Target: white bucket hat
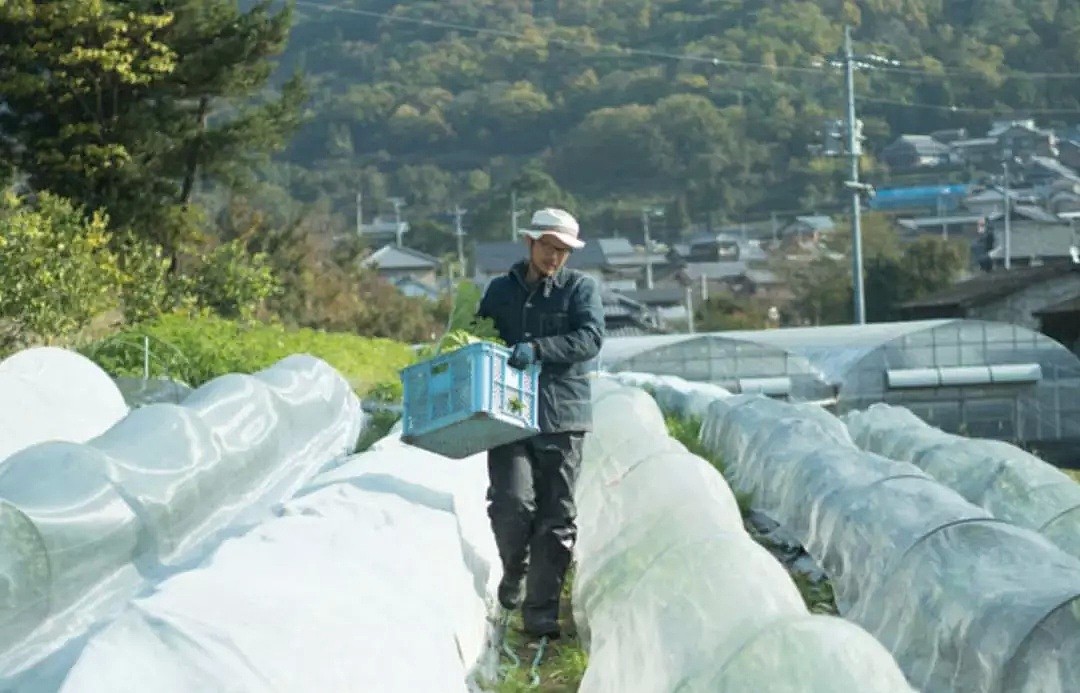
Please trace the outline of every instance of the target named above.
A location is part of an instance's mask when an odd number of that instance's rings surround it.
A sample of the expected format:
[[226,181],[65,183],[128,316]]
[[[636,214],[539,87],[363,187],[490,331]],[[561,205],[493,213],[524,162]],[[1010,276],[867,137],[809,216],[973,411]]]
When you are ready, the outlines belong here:
[[579,228],[577,220],[566,211],[554,208],[546,208],[536,211],[533,215],[528,229],[519,230],[520,234],[536,240],[546,235],[553,236],[571,248],[578,249],[584,247],[585,243],[578,238]]

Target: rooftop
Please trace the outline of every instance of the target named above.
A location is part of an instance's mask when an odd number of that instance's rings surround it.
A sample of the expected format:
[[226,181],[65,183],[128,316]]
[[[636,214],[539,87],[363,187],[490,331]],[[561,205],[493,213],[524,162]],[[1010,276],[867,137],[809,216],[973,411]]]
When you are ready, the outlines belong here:
[[375,267],[381,270],[436,269],[440,263],[438,259],[423,252],[405,247],[390,244],[382,247],[363,260],[361,264],[365,267]]
[[1080,313],[1080,295],[1045,307],[1033,312],[1033,316],[1037,316],[1072,313]]
[[923,298],[901,304],[900,308],[957,307],[968,307],[981,305],[1004,298],[1028,286],[1066,275],[1073,268],[1063,265],[1047,265],[1043,266],[1014,268],[1007,271],[1002,270],[981,274]]

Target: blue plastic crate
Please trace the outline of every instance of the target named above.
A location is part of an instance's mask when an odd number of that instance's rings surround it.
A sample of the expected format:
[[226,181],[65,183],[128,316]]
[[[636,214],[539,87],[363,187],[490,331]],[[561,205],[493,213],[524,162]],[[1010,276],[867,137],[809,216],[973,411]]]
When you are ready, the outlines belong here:
[[403,442],[449,457],[458,459],[537,434],[537,398],[539,366],[534,365],[522,371],[508,366],[510,349],[489,342],[478,342],[401,370],[403,386]]

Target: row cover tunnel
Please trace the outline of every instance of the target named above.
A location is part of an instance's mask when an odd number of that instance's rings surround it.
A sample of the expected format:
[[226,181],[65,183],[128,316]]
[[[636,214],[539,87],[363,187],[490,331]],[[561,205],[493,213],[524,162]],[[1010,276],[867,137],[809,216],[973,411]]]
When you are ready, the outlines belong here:
[[1080,465],[1074,453],[1080,443],[1080,358],[1047,336],[1020,326],[974,320],[950,319],[863,325],[612,338],[606,341],[600,357],[600,369],[609,372],[638,372],[675,376],[691,381],[712,383],[736,393],[756,393],[793,402],[815,402],[840,415],[881,402],[905,407],[926,422],[947,432],[1015,442],[1065,466]]
[[[1024,485],[1038,487],[1048,472],[1032,463],[997,465],[1007,471],[993,503],[975,504],[912,462],[886,457],[859,447],[873,441],[899,439],[912,430],[912,422],[875,410],[876,428],[854,416],[844,422],[816,405],[787,403],[755,395],[715,396],[705,413],[700,442],[724,461],[733,490],[752,495],[754,507],[775,519],[799,541],[832,579],[837,605],[843,616],[866,629],[893,654],[911,684],[921,691],[1058,692],[1077,690],[1080,674],[1076,664],[1080,650],[1080,559],[1031,527],[1016,522],[1025,515],[1025,494],[1008,492]],[[624,374],[616,378],[629,384],[647,385],[673,411],[687,411],[701,387],[671,378]],[[979,446],[979,441],[949,440],[949,444]]]

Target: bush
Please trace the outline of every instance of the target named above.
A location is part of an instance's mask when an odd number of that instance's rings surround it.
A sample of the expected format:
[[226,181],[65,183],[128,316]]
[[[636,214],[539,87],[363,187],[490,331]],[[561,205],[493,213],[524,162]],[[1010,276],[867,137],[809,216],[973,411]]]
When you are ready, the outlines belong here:
[[217,246],[205,256],[190,281],[190,292],[200,307],[208,308],[223,318],[252,319],[264,305],[266,300],[280,291],[280,286],[270,266],[268,257],[263,253],[249,254],[243,242],[238,239]]
[[182,305],[193,305],[194,301],[185,292],[186,282],[170,275],[170,260],[160,245],[132,236],[123,242],[119,256],[123,279],[121,291],[124,321],[131,325],[155,318]]
[[37,339],[49,342],[72,336],[88,324],[96,314],[114,305],[121,280],[114,253],[109,249],[108,219],[97,212],[88,219],[71,202],[49,193],[41,193],[34,208],[12,194],[0,197],[0,320],[9,324],[7,340],[13,343],[25,343]]
[[407,345],[387,339],[367,338],[349,334],[323,332],[310,329],[288,329],[278,325],[257,324],[247,325],[206,314],[194,317],[172,313],[87,346],[80,350],[113,375],[143,375],[143,354],[141,347],[144,335],[151,340],[151,376],[166,376],[181,380],[195,387],[215,377],[232,372],[251,373],[264,368],[291,354],[307,353],[322,359],[338,370],[361,395],[375,389],[400,391],[399,370],[413,361],[413,352]]

